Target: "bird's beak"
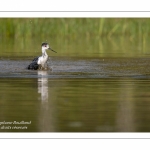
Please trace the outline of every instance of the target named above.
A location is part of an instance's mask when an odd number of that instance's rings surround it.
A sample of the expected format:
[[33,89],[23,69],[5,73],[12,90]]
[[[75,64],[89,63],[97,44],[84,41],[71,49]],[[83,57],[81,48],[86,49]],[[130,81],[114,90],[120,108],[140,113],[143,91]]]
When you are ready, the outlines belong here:
[[48,49],[56,53],[58,53],[49,47]]

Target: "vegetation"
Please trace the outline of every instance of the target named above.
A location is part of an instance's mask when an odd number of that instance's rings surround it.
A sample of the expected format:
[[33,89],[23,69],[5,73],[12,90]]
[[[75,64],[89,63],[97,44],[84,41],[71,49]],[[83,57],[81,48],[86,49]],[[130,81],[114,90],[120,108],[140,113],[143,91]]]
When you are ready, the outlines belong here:
[[3,37],[14,38],[14,39],[22,37],[30,38],[40,36],[40,37],[49,36],[58,36],[73,37],[77,37],[82,35],[85,36],[99,36],[108,37],[120,35],[125,36],[135,37],[148,36],[150,33],[150,19],[146,18],[1,18],[0,21],[0,37]]
[[[110,54],[110,56],[116,54],[120,54],[129,56],[131,54],[132,56],[138,53],[141,54],[149,54],[150,41],[150,19],[146,18],[0,18],[0,57],[9,57],[7,58],[15,57],[19,57],[36,56],[41,54],[40,46],[42,42],[47,42],[51,45],[53,49],[59,52],[59,56],[90,56],[94,55],[104,56]],[[50,53],[51,56],[57,54]]]

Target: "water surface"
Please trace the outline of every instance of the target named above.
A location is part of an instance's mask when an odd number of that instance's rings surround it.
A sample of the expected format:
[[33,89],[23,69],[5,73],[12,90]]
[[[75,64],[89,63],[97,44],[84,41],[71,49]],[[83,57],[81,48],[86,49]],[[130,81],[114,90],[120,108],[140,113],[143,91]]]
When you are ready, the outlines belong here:
[[[0,93],[1,97],[0,102],[0,122],[2,122],[1,128],[1,132],[7,131],[8,132],[56,132],[121,132],[125,131],[130,132],[150,131],[148,114],[150,109],[149,101],[150,77],[149,75],[150,71],[149,67],[150,61],[148,58],[104,58],[105,59],[97,58],[82,58],[52,57],[49,62],[49,66],[52,66],[52,71],[40,71],[26,70],[26,66],[30,63],[30,60],[0,60]],[[9,122],[18,122],[21,124],[12,123],[11,125],[3,124]],[[21,129],[14,129],[14,126],[21,127]],[[24,124],[24,122],[28,122],[30,124]]]

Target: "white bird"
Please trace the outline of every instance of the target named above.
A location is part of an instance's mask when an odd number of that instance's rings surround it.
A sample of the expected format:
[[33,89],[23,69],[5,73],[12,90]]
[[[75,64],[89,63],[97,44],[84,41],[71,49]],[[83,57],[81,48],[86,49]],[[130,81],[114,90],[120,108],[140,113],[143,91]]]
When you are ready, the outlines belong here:
[[46,50],[50,50],[56,53],[57,53],[57,52],[50,48],[48,43],[44,42],[44,44],[43,42],[41,46],[42,48],[42,56],[41,56],[34,58],[32,62],[27,68],[27,69],[31,70],[29,69],[34,70],[42,69],[41,70],[45,69],[43,70],[47,69],[48,53],[47,55]]

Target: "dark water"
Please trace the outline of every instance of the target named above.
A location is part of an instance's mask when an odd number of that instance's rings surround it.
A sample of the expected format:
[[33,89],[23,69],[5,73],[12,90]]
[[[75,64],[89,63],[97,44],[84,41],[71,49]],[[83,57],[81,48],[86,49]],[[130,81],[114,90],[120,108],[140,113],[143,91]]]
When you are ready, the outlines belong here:
[[25,69],[30,60],[0,60],[0,112],[1,132],[41,132],[39,131],[48,132],[103,132],[121,132],[125,131],[130,132],[138,132],[142,131],[149,132],[150,128],[149,124],[150,120],[149,114],[150,110],[150,92],[149,94],[150,86],[149,65],[150,59],[146,58],[107,58],[103,59],[99,58],[82,58],[52,57],[49,63],[53,70],[51,71],[29,71]]
[[[80,46],[79,45],[83,43],[78,41],[78,47],[73,44],[74,49],[70,49],[70,51],[57,50],[58,54],[49,53],[52,55],[48,63],[52,70],[53,71],[32,71],[24,69],[31,62],[32,56],[37,54],[37,52],[31,54],[27,52],[21,53],[22,49],[25,49],[23,44],[21,51],[11,52],[5,51],[1,52],[0,67],[0,132],[150,132],[150,119],[149,115],[150,111],[150,63],[148,44],[144,50],[142,44],[138,44],[130,42],[126,43],[128,48],[126,52],[124,47],[120,45],[118,46],[123,48],[119,50],[115,42],[109,41],[100,41],[88,49],[87,44]],[[70,44],[65,44],[66,48],[71,48]],[[80,51],[83,47],[88,50]],[[93,52],[89,51],[93,48]],[[77,47],[79,50],[75,51]],[[119,44],[121,43],[116,41]]]

